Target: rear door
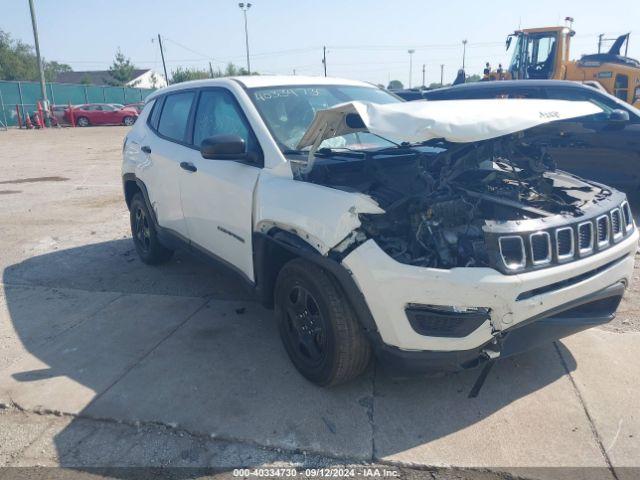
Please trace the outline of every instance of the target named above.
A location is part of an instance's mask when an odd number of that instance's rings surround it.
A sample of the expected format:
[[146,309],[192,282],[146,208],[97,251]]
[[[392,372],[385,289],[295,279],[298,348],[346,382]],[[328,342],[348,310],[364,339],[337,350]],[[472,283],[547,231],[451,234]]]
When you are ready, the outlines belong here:
[[102,123],[107,124],[117,124],[121,123],[120,118],[119,109],[111,105],[104,104],[100,106],[102,114]]
[[188,234],[183,215],[180,196],[180,184],[179,180],[182,172],[180,164],[190,152],[187,142],[188,126],[192,107],[196,94],[195,90],[182,90],[166,95],[156,100],[148,122],[150,132],[141,144],[141,149],[147,156],[147,161],[141,169],[139,175],[147,187],[149,198],[160,226],[171,231],[181,237],[186,238]]
[[[253,194],[263,163],[263,154],[256,138],[240,106],[230,91],[222,87],[201,89],[193,122],[192,147],[185,157],[186,167],[179,173],[182,205],[190,240],[195,247],[215,255],[238,269],[250,280],[254,281],[252,242],[252,224]],[[244,140],[248,152],[252,154],[252,161],[202,159],[199,148],[203,140],[218,134],[231,134],[240,136]]]

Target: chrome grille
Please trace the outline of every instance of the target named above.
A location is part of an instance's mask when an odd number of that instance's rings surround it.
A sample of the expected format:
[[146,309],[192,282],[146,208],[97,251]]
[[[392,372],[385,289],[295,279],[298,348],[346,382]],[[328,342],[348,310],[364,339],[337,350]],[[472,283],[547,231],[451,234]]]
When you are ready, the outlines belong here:
[[623,213],[624,222],[625,226],[625,230],[627,231],[632,228],[633,224],[633,218],[631,210],[629,205],[627,201],[623,202],[621,206]]
[[618,241],[622,237],[623,233],[622,220],[622,216],[621,212],[619,208],[614,208],[616,209],[611,210],[610,214],[611,220],[611,228],[614,241]]
[[556,241],[557,255],[558,261],[566,261],[572,258],[574,254],[574,236],[572,227],[565,227],[556,230]]
[[530,235],[530,239],[532,263],[535,265],[542,265],[550,262],[552,258],[552,253],[551,238],[549,232],[537,232]]
[[593,232],[593,225],[590,221],[588,222],[584,222],[578,225],[579,252],[580,255],[585,255],[591,253],[593,250],[594,243]]
[[635,225],[628,202],[624,201],[620,206],[612,209],[607,213],[578,223],[554,229],[550,228],[546,230],[506,235],[502,236],[496,235],[499,269],[506,273],[515,273],[528,269],[542,268],[546,266],[571,261],[579,257],[585,257],[608,248],[615,242],[620,241],[634,231]]
[[603,248],[609,244],[609,218],[607,215],[603,215],[596,218],[597,234],[597,244],[599,249]]
[[526,256],[522,237],[517,235],[505,236],[499,238],[499,248],[502,259],[507,269],[512,270],[518,270],[524,268],[526,265]]

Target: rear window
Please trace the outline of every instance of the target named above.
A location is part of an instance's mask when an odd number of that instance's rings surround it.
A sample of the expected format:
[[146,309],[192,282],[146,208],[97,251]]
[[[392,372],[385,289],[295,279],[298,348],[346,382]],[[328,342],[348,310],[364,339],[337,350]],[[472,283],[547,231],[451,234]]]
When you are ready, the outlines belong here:
[[184,143],[186,134],[189,115],[195,94],[193,91],[189,91],[168,95],[165,99],[158,125],[158,133],[169,139]]
[[161,111],[164,98],[161,97],[153,100],[152,111],[150,115],[148,123],[154,130],[157,130]]

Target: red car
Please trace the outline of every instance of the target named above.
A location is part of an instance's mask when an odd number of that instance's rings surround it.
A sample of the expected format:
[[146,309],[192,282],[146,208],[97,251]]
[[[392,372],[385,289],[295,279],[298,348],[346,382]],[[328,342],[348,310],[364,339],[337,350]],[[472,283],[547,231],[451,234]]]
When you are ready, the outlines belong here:
[[[76,126],[85,127],[91,125],[123,125],[130,126],[134,124],[138,116],[138,112],[134,109],[125,107],[121,109],[110,104],[86,104],[73,107],[73,113]],[[70,112],[65,110],[65,120],[70,121]]]

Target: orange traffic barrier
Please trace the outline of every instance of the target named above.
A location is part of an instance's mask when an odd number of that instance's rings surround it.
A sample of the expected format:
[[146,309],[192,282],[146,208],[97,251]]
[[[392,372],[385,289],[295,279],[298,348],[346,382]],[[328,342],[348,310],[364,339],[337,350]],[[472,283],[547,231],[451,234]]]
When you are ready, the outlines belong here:
[[44,111],[42,105],[40,101],[38,101],[37,104],[38,117],[38,121],[40,128],[46,128],[45,120],[44,115]]
[[76,127],[74,114],[72,106],[70,102],[69,101],[68,105],[70,122],[72,126],[72,127]]

